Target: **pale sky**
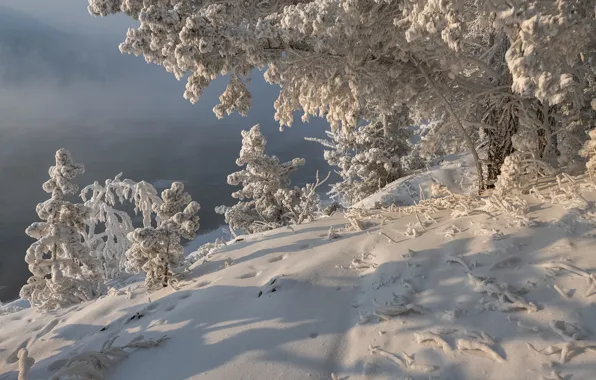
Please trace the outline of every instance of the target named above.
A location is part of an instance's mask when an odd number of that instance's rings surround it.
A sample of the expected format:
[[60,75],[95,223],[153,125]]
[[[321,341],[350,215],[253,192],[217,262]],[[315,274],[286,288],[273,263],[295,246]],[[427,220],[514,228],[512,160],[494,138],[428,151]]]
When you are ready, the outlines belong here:
[[45,22],[45,23],[63,30],[84,33],[99,34],[111,39],[123,40],[127,29],[134,21],[124,15],[97,18],[90,15],[87,10],[88,1],[84,0],[2,0],[2,5],[25,13]]

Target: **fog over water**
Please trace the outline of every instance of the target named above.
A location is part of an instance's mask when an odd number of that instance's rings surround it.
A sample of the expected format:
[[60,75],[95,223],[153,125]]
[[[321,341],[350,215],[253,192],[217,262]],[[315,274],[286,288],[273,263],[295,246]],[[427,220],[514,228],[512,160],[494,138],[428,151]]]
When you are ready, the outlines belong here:
[[261,72],[255,72],[250,87],[253,93],[253,107],[247,118],[234,114],[219,121],[211,111],[228,80],[220,78],[206,91],[202,100],[194,106],[182,98],[185,83],[177,81],[162,68],[146,64],[143,58],[120,54],[117,47],[131,22],[124,18],[95,19],[87,14],[85,0],[3,0],[0,6],[0,300],[5,301],[16,297],[19,289],[29,276],[24,258],[25,250],[34,241],[23,233],[29,224],[38,220],[35,205],[49,197],[40,187],[48,179],[47,169],[53,164],[55,151],[63,147],[70,150],[75,161],[85,163],[86,173],[76,180],[81,187],[97,180],[101,182],[123,171],[124,177],[164,185],[173,180],[182,180],[190,193],[202,206],[201,214],[201,233],[216,229],[224,220],[212,210],[216,205],[234,203],[230,195],[235,189],[226,183],[226,176],[239,168],[234,164],[241,145],[240,131],[259,123],[268,141],[268,152],[286,160],[296,157],[306,157],[306,164],[293,178],[295,185],[314,180],[316,170],[328,171],[320,146],[302,139],[306,136],[323,136],[328,124],[323,120],[313,120],[304,126],[298,117],[293,127],[280,133],[274,117],[273,104],[279,89],[264,82]]

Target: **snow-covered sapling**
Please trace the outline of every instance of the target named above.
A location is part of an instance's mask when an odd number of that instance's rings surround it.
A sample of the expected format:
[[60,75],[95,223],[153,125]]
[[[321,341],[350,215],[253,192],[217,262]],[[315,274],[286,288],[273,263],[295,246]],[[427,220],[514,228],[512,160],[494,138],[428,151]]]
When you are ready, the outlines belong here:
[[114,208],[118,203],[122,205],[125,201],[133,203],[135,213],[141,212],[143,217],[143,223],[145,227],[151,227],[152,223],[153,205],[159,205],[161,201],[154,187],[145,181],[135,182],[129,179],[121,179],[122,172],[113,179],[106,180],[103,186],[97,182],[82,189],[80,196],[90,210],[90,215],[87,221],[88,227],[85,236],[85,242],[100,260],[102,272],[104,279],[112,279],[125,271],[126,258],[124,253],[131,247],[131,242],[127,239],[127,235],[134,230],[133,223],[128,213]]
[[199,227],[199,218],[198,213],[200,206],[197,202],[193,201],[181,182],[174,182],[171,187],[162,192],[162,203],[154,205],[154,210],[157,214],[158,224],[156,228],[151,226],[136,229],[127,236],[133,244],[126,253],[127,263],[127,270],[134,273],[145,272],[146,276],[145,285],[150,289],[168,286],[173,278],[173,269],[182,264],[184,249],[180,242],[182,238],[190,240],[194,238]]
[[[216,212],[225,215],[225,219],[231,230],[239,229],[247,233],[253,233],[267,230],[290,224],[295,219],[294,223],[298,224],[308,218],[316,194],[312,187],[292,190],[288,188],[290,184],[289,175],[305,163],[305,159],[297,158],[282,164],[277,156],[269,156],[265,154],[266,140],[262,134],[259,125],[255,125],[248,131],[242,131],[242,146],[239,157],[236,161],[237,166],[244,166],[243,170],[230,174],[227,179],[229,185],[241,186],[241,189],[233,193],[232,197],[241,200],[232,207],[220,206],[216,208]],[[293,210],[291,204],[297,204],[305,210],[302,211]]]
[[50,310],[93,299],[99,295],[101,288],[98,264],[91,251],[83,242],[83,238],[90,209],[82,204],[74,204],[64,199],[66,195],[75,195],[79,187],[71,180],[84,172],[84,165],[74,164],[69,150],[61,149],[56,152],[56,165],[49,168],[50,179],[43,184],[43,189],[52,195],[50,199],[36,206],[37,215],[44,221],[34,223],[26,229],[26,233],[37,241],[32,244],[27,251],[25,258],[32,275],[20,291],[21,298],[26,299],[34,306],[42,310]]

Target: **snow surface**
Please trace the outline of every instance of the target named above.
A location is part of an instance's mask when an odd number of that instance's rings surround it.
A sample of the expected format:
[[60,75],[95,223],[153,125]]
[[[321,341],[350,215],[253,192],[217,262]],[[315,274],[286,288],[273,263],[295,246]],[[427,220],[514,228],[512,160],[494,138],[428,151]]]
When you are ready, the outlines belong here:
[[430,189],[433,182],[437,182],[445,186],[450,190],[456,193],[465,194],[469,193],[473,191],[473,185],[476,178],[474,162],[470,155],[450,155],[443,158],[438,164],[410,175],[401,178],[389,184],[376,193],[354,204],[351,208],[370,209],[376,208],[379,206],[387,207],[393,204],[405,206],[414,204],[420,201],[420,188],[425,198],[430,197]]
[[[340,229],[347,221],[340,214],[308,224],[247,236],[194,264],[178,291],[168,288],[146,295],[142,276],[132,276],[118,284],[119,292],[68,309],[42,314],[31,309],[9,312],[26,306],[20,301],[0,307],[0,380],[17,379],[14,353],[24,346],[36,361],[31,373],[32,380],[47,379],[54,373],[47,366],[86,350],[97,350],[110,337],[118,333],[117,346],[141,334],[150,339],[166,335],[171,339],[158,347],[135,351],[109,374],[109,379],[217,379],[328,379],[435,379],[470,380],[557,379],[553,371],[560,371],[563,379],[593,379],[596,366],[596,311],[595,296],[590,297],[584,273],[590,275],[596,269],[595,240],[596,213],[581,214],[558,205],[533,203],[529,216],[538,224],[531,228],[508,227],[507,217],[479,214],[453,220],[447,211],[434,215],[437,223],[429,226],[419,238],[404,237],[405,225],[416,221],[416,216],[384,212],[389,221],[374,220],[365,232],[339,232],[340,238],[328,240],[329,227]],[[507,284],[523,299],[537,306],[538,312],[502,312],[490,307],[500,300],[479,290],[463,264],[452,261],[460,258],[475,276],[494,277],[494,283]],[[385,303],[408,298],[414,312],[386,318],[398,308]],[[566,341],[552,324],[556,327],[582,328]],[[457,350],[473,343],[493,350],[488,353]],[[548,270],[551,261],[578,269],[574,272]],[[419,343],[417,339],[431,336],[427,332],[439,334],[438,344]],[[563,363],[558,348],[570,350]],[[533,350],[528,343],[538,351],[554,345],[542,354]]]

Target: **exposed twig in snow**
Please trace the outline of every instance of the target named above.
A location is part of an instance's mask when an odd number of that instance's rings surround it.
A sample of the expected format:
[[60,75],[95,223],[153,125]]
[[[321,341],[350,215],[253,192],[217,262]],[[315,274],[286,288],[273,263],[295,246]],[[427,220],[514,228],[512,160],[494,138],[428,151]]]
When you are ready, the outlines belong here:
[[445,239],[446,238],[453,238],[457,233],[461,233],[462,232],[461,228],[460,228],[455,225],[450,225],[452,226],[449,226],[443,230]]
[[596,294],[596,276],[593,274],[591,274],[589,279],[590,285],[588,289],[587,289],[585,293],[585,297],[589,297],[595,294]]
[[449,335],[459,331],[459,330],[455,328],[445,327],[439,327],[432,333],[439,335]]
[[495,351],[487,345],[483,343],[475,341],[464,339],[458,339],[457,343],[457,347],[459,351],[464,353],[467,352],[476,352],[483,353],[493,360],[497,362],[502,363],[506,361]]
[[465,268],[468,273],[471,273],[471,270],[467,264],[461,258],[448,255],[446,258],[446,262],[449,263],[454,262],[452,263],[457,263],[461,264]]
[[496,343],[494,339],[494,338],[484,331],[476,332],[478,331],[470,330],[466,330],[468,329],[464,330],[464,335],[477,341],[490,345],[495,345]]
[[329,231],[327,236],[328,240],[333,240],[341,237],[335,230],[333,227],[330,227]]
[[365,230],[364,224],[358,219],[356,218],[348,218],[348,220],[350,224],[351,229],[355,231],[361,231]]
[[565,290],[560,287],[559,285],[555,284],[554,283],[553,287],[559,294],[565,298],[570,298],[569,290]]
[[496,262],[489,267],[489,271],[490,270],[515,267],[516,266],[520,263],[521,259],[516,256],[512,255],[504,258]]
[[409,223],[406,225],[407,229],[402,234],[406,237],[414,238],[420,236],[420,233],[416,227],[410,223]]
[[[596,275],[592,273],[589,273],[584,270],[570,264],[559,262],[549,262],[541,265],[543,267],[549,270],[556,271],[560,270],[564,270],[576,275],[577,276],[585,278],[588,283],[588,288],[585,292],[585,296],[588,297],[596,293]],[[554,288],[558,291],[560,290]]]
[[587,272],[570,264],[563,263],[559,262],[550,262],[540,265],[546,268],[556,270],[565,270],[577,275],[581,277],[589,278],[590,274]]
[[415,215],[418,222],[418,225],[421,227],[422,231],[426,231],[426,230],[423,223],[420,218],[417,211],[415,209]]
[[540,350],[535,348],[531,343],[527,342],[526,344],[531,350],[535,352],[543,355],[548,356],[556,354],[560,354],[560,363],[566,363],[569,357],[574,353],[578,354],[587,351],[596,351],[596,344],[593,343],[591,344],[580,342],[569,342],[552,345]]
[[353,259],[349,267],[351,269],[365,269],[376,268],[378,265],[374,263],[370,263],[364,262],[362,259],[356,258],[354,259]]
[[379,235],[380,235],[386,238],[389,243],[397,243],[397,241],[392,238],[385,233],[381,231],[379,231]]
[[384,357],[389,360],[396,364],[399,367],[403,369],[407,369],[409,367],[404,359],[397,355],[384,350],[378,347],[369,346],[369,350],[371,354],[375,354]]
[[18,380],[29,380],[30,369],[35,364],[35,358],[29,357],[27,349],[24,348],[18,351]]
[[377,302],[376,299],[373,299],[373,303],[377,308],[374,313],[380,318],[387,320],[391,319],[391,317],[399,316],[405,314],[411,313],[424,314],[424,309],[420,306],[412,303],[404,305],[384,305]]
[[567,342],[572,341],[583,340],[585,337],[585,333],[579,325],[564,321],[560,320],[551,320],[550,325],[551,329]]
[[516,294],[505,284],[496,284],[493,279],[479,277],[472,274],[468,273],[469,280],[474,287],[474,290],[481,293],[485,293],[496,298],[494,303],[498,310],[503,311],[525,310],[529,312],[534,312],[538,311],[538,307],[534,304],[525,300],[524,298]]
[[410,249],[408,249],[408,252],[406,254],[402,254],[402,257],[407,258],[408,258],[412,259],[416,252]]
[[369,350],[371,354],[375,354],[386,358],[394,363],[399,367],[405,370],[410,370],[418,372],[426,373],[430,373],[435,371],[439,369],[439,367],[433,365],[419,364],[415,363],[413,356],[408,355],[405,353],[403,353],[403,358],[398,355],[392,353],[382,349],[378,347],[369,346]]
[[159,338],[144,340],[143,336],[138,336],[125,345],[120,347],[113,347],[112,345],[118,336],[116,335],[107,340],[99,351],[89,351],[78,354],[70,358],[62,368],[49,379],[52,380],[73,379],[88,380],[104,380],[108,371],[120,362],[130,355],[124,349],[137,349],[155,347],[169,339],[166,335]]
[[424,332],[415,332],[414,335],[416,339],[419,344],[429,343],[433,345],[437,346],[443,350],[443,351],[447,352],[451,351],[450,345],[438,334],[433,333],[429,331]]

